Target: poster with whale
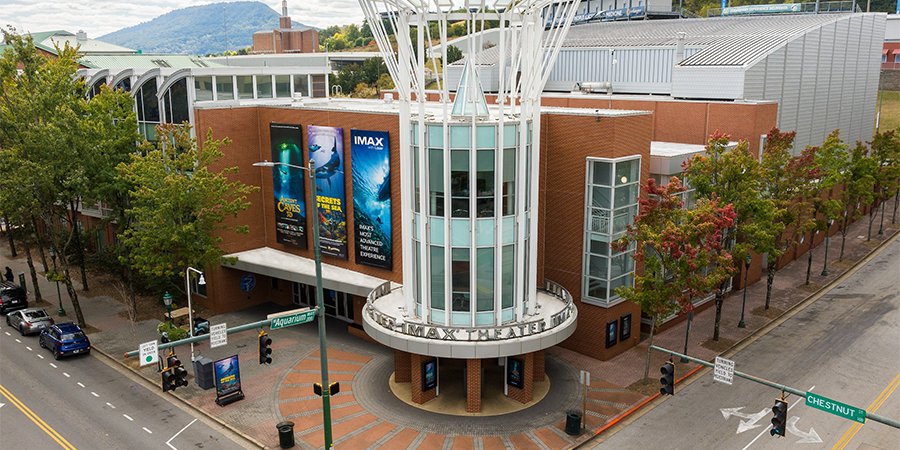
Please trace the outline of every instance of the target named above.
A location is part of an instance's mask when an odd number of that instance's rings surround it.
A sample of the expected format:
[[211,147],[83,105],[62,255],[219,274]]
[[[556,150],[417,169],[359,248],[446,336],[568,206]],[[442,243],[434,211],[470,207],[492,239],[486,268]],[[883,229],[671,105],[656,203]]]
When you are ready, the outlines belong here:
[[351,150],[354,214],[355,248],[357,263],[392,270],[392,234],[391,221],[390,156],[389,133],[380,131],[351,130]]
[[[277,242],[296,246],[302,248],[307,248],[306,229],[306,210],[304,187],[304,173],[302,169],[290,167],[285,165],[276,165],[272,170],[275,207],[275,216],[276,238]],[[301,125],[270,123],[271,161],[278,163],[289,164],[295,166],[303,166],[302,137],[302,130]]]
[[321,254],[347,259],[347,231],[345,205],[343,130],[343,128],[309,125],[308,130],[308,139],[309,159],[315,163],[315,177],[317,192],[317,220],[319,220],[319,234]]

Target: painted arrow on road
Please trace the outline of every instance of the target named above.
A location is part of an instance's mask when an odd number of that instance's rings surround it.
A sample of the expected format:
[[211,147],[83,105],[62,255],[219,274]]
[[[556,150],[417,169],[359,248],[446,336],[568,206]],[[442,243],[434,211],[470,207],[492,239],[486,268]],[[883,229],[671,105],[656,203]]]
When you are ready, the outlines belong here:
[[803,432],[797,428],[797,423],[801,418],[797,416],[794,416],[788,419],[786,430],[790,433],[801,438],[797,443],[822,443],[822,440],[815,430],[811,427],[808,433]]
[[764,409],[757,413],[751,415],[740,411],[744,407],[739,407],[737,408],[721,408],[720,411],[727,420],[731,416],[735,416],[744,419],[739,422],[736,434],[739,434],[752,429],[762,426],[763,425],[755,423],[770,413],[768,409]]

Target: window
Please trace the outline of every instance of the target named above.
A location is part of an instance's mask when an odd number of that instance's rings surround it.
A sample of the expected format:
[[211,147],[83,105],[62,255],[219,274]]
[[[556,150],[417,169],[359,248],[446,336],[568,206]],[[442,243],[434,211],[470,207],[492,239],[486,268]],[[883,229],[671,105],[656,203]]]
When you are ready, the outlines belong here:
[[211,76],[204,77],[197,77],[194,79],[195,83],[195,101],[209,101],[213,100],[213,85]]
[[494,248],[480,248],[476,250],[476,256],[477,284],[476,288],[477,300],[477,311],[492,311],[494,307]]
[[257,91],[257,98],[261,99],[266,98],[273,98],[273,92],[272,77],[269,75],[256,75]]
[[433,148],[429,150],[429,207],[430,209],[429,214],[433,216],[444,216],[444,191],[443,160],[443,153],[442,149],[437,149]]
[[275,75],[275,96],[279,98],[289,98],[291,95],[291,75]]
[[466,312],[470,311],[470,300],[471,296],[470,287],[470,250],[467,248],[452,248],[452,310],[459,312]]
[[233,82],[233,78],[230,76],[218,76],[215,78],[216,82],[216,90],[217,100],[234,100]]
[[469,150],[451,150],[451,170],[450,174],[451,202],[452,217],[460,217],[465,218],[469,217]]
[[621,286],[629,286],[633,283],[634,263],[632,246],[620,252],[612,250],[611,243],[622,237],[633,220],[638,208],[640,159],[614,160],[589,159],[586,192],[586,209],[584,270],[583,301],[608,307],[619,298],[614,291]]
[[307,75],[294,75],[293,78],[294,85],[293,88],[295,94],[299,94],[305,97],[309,97],[309,80]]
[[167,119],[168,123],[180,124],[189,120],[188,98],[186,85],[187,83],[186,79],[182,79],[175,82],[164,95]]
[[514,215],[516,207],[515,202],[515,189],[516,167],[516,148],[507,148],[503,150],[503,160],[502,213],[505,216]]
[[514,289],[515,249],[515,245],[504,245],[502,251],[501,282],[501,308],[511,308],[514,304]]
[[445,285],[445,277],[444,248],[437,246],[430,246],[430,260],[431,265],[430,270],[431,274],[431,309],[444,310],[445,306],[444,301],[445,293],[444,289]]
[[494,174],[494,154],[496,153],[492,150],[477,150],[476,165],[476,171],[477,217],[495,217],[494,204]]
[[246,76],[236,76],[238,92],[238,99],[254,99],[253,81],[253,77],[248,75]]

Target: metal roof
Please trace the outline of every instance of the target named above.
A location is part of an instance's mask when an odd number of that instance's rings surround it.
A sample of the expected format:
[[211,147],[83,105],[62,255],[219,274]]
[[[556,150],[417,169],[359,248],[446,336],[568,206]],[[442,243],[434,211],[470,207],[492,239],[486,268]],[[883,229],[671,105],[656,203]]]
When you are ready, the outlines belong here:
[[218,63],[197,57],[186,55],[165,55],[143,54],[135,54],[133,55],[85,55],[79,59],[79,63],[90,68],[124,69],[131,68],[135,69],[150,68],[172,68],[176,69],[185,68],[218,67],[223,67]]

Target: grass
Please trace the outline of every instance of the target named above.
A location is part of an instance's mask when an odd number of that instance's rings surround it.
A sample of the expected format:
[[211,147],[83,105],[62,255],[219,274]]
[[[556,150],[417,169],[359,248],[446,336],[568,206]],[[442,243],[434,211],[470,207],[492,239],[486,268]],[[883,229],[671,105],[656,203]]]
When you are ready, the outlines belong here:
[[880,123],[879,130],[885,130],[900,128],[900,91],[888,91],[884,90],[879,92],[881,100],[880,109]]

